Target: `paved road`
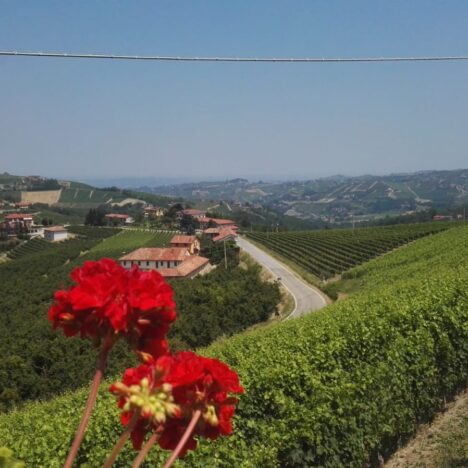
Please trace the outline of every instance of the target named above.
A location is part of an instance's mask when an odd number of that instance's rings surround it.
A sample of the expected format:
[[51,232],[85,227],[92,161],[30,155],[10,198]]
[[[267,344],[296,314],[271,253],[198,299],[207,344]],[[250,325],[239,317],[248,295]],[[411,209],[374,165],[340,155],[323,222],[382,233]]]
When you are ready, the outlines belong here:
[[289,269],[282,263],[244,238],[238,237],[237,242],[240,248],[252,256],[256,261],[269,270],[278,278],[281,278],[281,282],[287,290],[291,293],[295,300],[295,308],[288,318],[298,317],[312,311],[320,309],[327,305],[325,298],[318,290],[310,286],[300,279]]

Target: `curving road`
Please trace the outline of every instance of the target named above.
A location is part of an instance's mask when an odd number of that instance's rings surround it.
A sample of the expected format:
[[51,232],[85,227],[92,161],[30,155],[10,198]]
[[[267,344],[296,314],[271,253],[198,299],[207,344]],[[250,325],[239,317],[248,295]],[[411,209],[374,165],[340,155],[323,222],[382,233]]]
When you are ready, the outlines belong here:
[[323,294],[315,288],[307,284],[302,280],[282,263],[255,245],[244,238],[238,237],[237,240],[239,247],[250,255],[261,265],[271,271],[273,275],[280,279],[282,284],[291,294],[295,301],[295,309],[287,318],[293,318],[298,317],[312,311],[320,309],[328,304]]

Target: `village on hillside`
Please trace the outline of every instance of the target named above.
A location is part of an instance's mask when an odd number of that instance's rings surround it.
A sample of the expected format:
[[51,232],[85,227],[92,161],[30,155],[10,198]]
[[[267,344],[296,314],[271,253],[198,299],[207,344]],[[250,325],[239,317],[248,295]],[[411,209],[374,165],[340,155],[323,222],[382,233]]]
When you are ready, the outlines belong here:
[[[201,255],[201,240],[215,244],[236,240],[238,227],[234,221],[229,219],[215,218],[207,216],[207,211],[187,208],[176,210],[172,220],[166,227],[174,233],[167,247],[141,247],[122,256],[119,261],[122,266],[128,269],[136,265],[143,270],[158,270],[166,279],[183,279],[192,278],[200,274],[210,271],[212,267],[208,258]],[[31,204],[26,202],[17,202],[3,208],[3,220],[0,224],[0,236],[7,241],[21,243],[33,239],[41,239],[51,242],[61,242],[77,237],[67,225],[48,225],[48,220],[44,219],[42,223],[35,222],[35,216],[31,209]],[[168,210],[151,204],[145,204],[140,207],[142,222],[138,223],[133,216],[127,213],[117,212],[103,214],[102,228],[119,228],[124,230],[147,229],[149,221],[162,218],[166,215]]]

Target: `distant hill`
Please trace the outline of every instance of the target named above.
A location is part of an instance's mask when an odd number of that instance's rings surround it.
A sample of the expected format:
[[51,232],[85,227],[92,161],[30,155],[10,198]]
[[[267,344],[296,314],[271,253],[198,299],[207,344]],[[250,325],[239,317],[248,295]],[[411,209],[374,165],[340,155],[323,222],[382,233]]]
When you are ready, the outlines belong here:
[[22,176],[0,173],[0,202],[2,199],[12,202],[24,201],[32,204],[38,203],[60,208],[84,209],[95,208],[101,205],[122,206],[126,204],[145,203],[153,203],[163,206],[167,206],[171,199],[167,197],[118,188],[114,186],[105,188],[97,188],[87,184],[79,182],[53,179],[41,176]]
[[305,181],[267,182],[262,181],[250,182],[244,179],[237,179],[213,182],[188,183],[150,188],[152,193],[181,197],[198,202],[204,202],[209,200],[240,204],[259,204],[274,210],[280,214],[304,220],[317,220],[334,223],[366,220],[387,215],[393,216],[412,213],[432,208],[438,210],[452,207],[468,203],[468,169],[446,171],[426,171],[408,174],[395,174],[384,176],[367,175],[356,177],[339,176]]

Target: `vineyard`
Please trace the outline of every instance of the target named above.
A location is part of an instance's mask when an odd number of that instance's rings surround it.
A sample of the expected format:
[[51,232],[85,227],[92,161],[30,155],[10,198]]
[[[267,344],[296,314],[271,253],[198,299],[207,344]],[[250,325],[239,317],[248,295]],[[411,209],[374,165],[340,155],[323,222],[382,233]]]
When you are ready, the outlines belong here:
[[40,238],[34,238],[19,245],[13,249],[8,252],[8,257],[12,259],[17,259],[29,255],[37,253],[55,246],[51,243]]
[[[202,440],[196,453],[189,453],[178,467],[231,466],[250,468],[265,466],[273,468],[310,466],[343,467],[377,466],[414,433],[420,423],[427,422],[455,393],[466,385],[468,370],[467,327],[468,315],[468,227],[460,227],[418,240],[404,249],[399,249],[352,270],[366,286],[359,293],[306,316],[224,339],[202,350],[202,354],[222,359],[238,372],[246,393],[241,397],[233,436],[213,442]],[[0,416],[0,440],[29,466],[61,466],[87,396],[89,383],[81,390],[71,391],[45,402],[31,402],[24,407]],[[40,383],[50,385],[52,372],[56,380],[56,388],[49,388],[40,395],[50,396],[57,387],[63,392],[64,373],[74,378],[73,382],[87,383],[85,376],[71,376],[70,363],[76,366],[75,373],[82,370],[83,362],[75,363],[81,356],[76,340],[65,344],[50,332],[50,338],[64,344],[59,354],[48,356],[54,348],[49,345],[31,358],[20,360],[24,347],[42,344],[43,340],[32,336],[30,322],[35,309],[27,302],[28,318],[24,320],[24,310],[7,318],[16,319],[5,333],[4,369],[13,369],[20,390],[32,392],[40,388],[36,381],[31,385],[29,380],[34,371],[20,367],[26,364],[40,369],[48,359],[56,367],[47,368]],[[102,392],[77,461],[77,466],[101,466],[110,445],[122,432],[114,399],[107,390],[109,381],[102,384]],[[221,306],[198,310],[188,322],[205,332],[205,320],[218,310],[225,319],[225,301]],[[195,280],[197,289],[186,302],[188,312],[197,306],[206,276]],[[116,466],[130,466],[134,455],[128,443],[118,458]],[[148,466],[160,466],[165,456],[155,447],[149,454]],[[31,334],[27,341],[17,344],[18,336],[9,337],[21,325]],[[215,305],[229,281],[218,282],[219,292],[214,293]],[[18,366],[13,368],[10,347],[16,348]],[[236,297],[249,283],[232,290],[231,299]],[[73,361],[63,360],[64,351],[74,357]],[[186,292],[182,289],[177,300],[179,304]],[[240,316],[249,315],[245,306]],[[245,294],[248,299],[257,287]],[[74,344],[74,355],[67,350]],[[196,315],[205,317],[203,321],[196,320]],[[25,297],[30,293],[20,290]]]
[[454,225],[449,223],[422,223],[418,224],[384,227],[349,229],[296,232],[269,233],[251,232],[247,233],[248,238],[263,245],[272,251],[292,261],[310,273],[323,280],[344,272],[375,257],[422,237],[446,230]]

